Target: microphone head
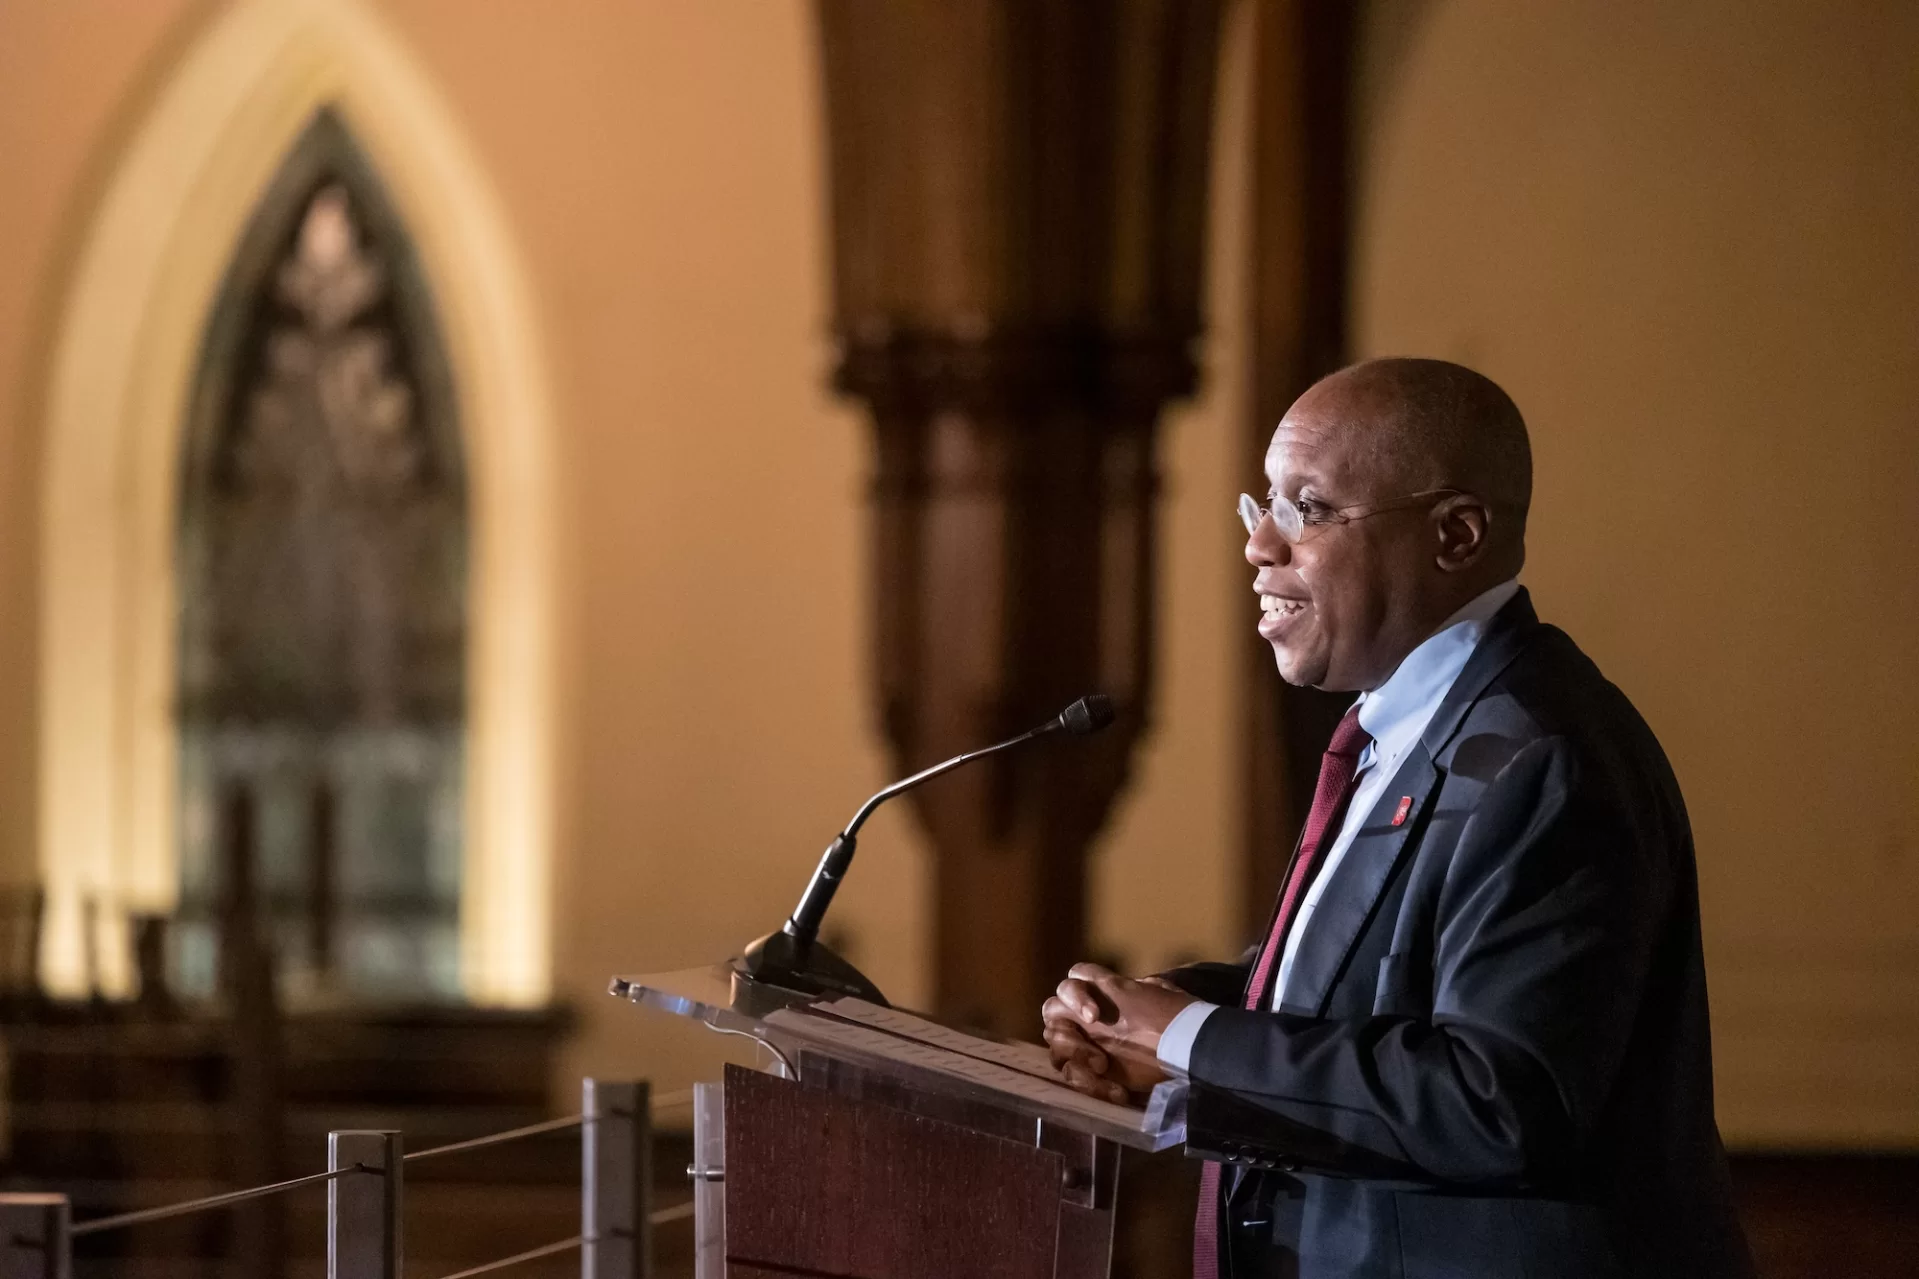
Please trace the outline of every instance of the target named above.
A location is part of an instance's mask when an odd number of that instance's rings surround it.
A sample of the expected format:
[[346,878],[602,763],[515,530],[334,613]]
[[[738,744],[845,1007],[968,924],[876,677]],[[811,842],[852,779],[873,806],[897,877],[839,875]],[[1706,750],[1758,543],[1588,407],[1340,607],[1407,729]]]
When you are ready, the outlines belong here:
[[1091,694],[1071,704],[1060,714],[1058,722],[1070,735],[1081,736],[1098,732],[1111,724],[1115,717],[1111,699],[1104,694]]

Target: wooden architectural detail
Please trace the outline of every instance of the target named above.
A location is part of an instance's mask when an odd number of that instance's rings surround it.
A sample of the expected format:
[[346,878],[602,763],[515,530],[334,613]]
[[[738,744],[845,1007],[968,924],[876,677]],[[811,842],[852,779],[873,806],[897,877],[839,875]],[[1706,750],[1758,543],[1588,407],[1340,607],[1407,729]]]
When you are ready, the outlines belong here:
[[[1266,491],[1259,467],[1275,426],[1299,393],[1344,362],[1346,351],[1352,78],[1355,45],[1354,6],[1293,0],[1261,0],[1252,13],[1254,51],[1249,411],[1242,446],[1249,492]],[[1270,646],[1249,629],[1243,642],[1247,814],[1239,921],[1249,941],[1264,927],[1312,795],[1324,746],[1352,698],[1285,686],[1278,676]]]
[[1085,948],[1085,854],[1124,784],[1131,750],[1148,718],[1153,662],[1157,418],[1167,401],[1193,391],[1219,6],[1209,0],[906,1],[881,5],[821,0],[819,12],[829,139],[838,389],[866,402],[875,428],[874,534],[876,666],[882,725],[903,769],[1024,730],[1089,690],[1113,696],[1119,721],[1098,739],[1046,745],[941,781],[914,796],[937,852],[936,1002],[942,1011],[998,1030],[1031,1030],[1039,1001]]
[[43,998],[36,972],[45,906],[45,890],[38,885],[25,886],[0,886],[0,1020],[10,1020],[17,1011],[32,1007]]
[[[231,1066],[229,1078],[233,1114],[243,1138],[231,1146],[231,1179],[237,1187],[271,1184],[283,1179],[286,1128],[284,1043],[275,979],[276,955],[259,919],[259,815],[254,794],[237,784],[223,794],[221,830],[222,890],[220,948],[220,993],[224,1000]],[[232,1219],[232,1255],[242,1273],[273,1279],[282,1274],[286,1238],[285,1205],[275,1197],[235,1206]]]

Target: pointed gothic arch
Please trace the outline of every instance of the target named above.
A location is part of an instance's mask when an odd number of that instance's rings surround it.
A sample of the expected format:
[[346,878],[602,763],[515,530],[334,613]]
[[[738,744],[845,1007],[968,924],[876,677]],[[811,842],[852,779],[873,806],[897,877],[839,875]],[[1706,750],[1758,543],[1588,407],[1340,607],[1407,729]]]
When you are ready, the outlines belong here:
[[456,394],[435,311],[411,238],[379,175],[334,110],[322,109],[302,132],[257,207],[228,270],[203,343],[183,441],[178,567],[181,897],[174,915],[173,986],[204,995],[215,990],[222,811],[236,790],[248,795],[258,905],[287,990],[365,997],[442,999],[460,994],[457,936],[465,707],[467,509],[464,453]]
[[[226,271],[268,185],[318,111],[334,110],[376,165],[420,250],[420,267],[439,302],[449,368],[459,387],[470,504],[465,833],[459,915],[461,980],[470,999],[495,1004],[537,1004],[549,994],[554,620],[548,397],[527,289],[497,201],[444,105],[402,47],[357,0],[239,0],[214,21],[179,62],[122,156],[88,229],[67,292],[49,380],[42,488],[39,801],[40,859],[49,905],[41,970],[51,990],[77,991],[96,975],[107,989],[126,988],[123,934],[128,914],[172,909],[179,880],[175,700],[180,592],[175,557],[185,429],[200,351]],[[87,937],[88,902],[100,936]]]

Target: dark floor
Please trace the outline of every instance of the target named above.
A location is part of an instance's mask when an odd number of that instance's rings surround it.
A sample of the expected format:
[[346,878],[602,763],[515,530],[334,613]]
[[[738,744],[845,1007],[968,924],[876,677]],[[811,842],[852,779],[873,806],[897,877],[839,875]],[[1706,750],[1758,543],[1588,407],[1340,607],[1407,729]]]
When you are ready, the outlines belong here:
[[[1919,1155],[1741,1154],[1732,1159],[1736,1194],[1762,1279],[1919,1279]],[[1123,1164],[1122,1204],[1113,1279],[1185,1279],[1190,1274],[1191,1214],[1197,1184],[1196,1165],[1176,1153],[1141,1158],[1130,1152]]]
[[1763,1279],[1912,1279],[1919,1274],[1919,1155],[1775,1155],[1743,1154],[1732,1159],[1736,1194]]

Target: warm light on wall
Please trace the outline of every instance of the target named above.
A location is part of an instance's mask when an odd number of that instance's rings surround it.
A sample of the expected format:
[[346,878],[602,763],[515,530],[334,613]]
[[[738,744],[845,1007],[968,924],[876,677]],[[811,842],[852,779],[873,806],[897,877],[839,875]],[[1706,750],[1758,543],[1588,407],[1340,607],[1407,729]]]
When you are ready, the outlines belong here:
[[550,498],[550,410],[530,298],[495,196],[421,68],[358,0],[243,0],[218,17],[180,61],[124,152],[88,229],[66,294],[49,385],[42,505],[40,860],[49,901],[42,978],[55,993],[124,992],[131,983],[124,940],[128,915],[170,908],[179,880],[174,728],[178,456],[198,348],[227,263],[264,188],[315,109],[333,105],[367,148],[413,233],[445,327],[469,458],[472,543],[466,839],[461,912],[463,974],[470,999],[483,1004],[532,1005],[550,994],[554,590]]

